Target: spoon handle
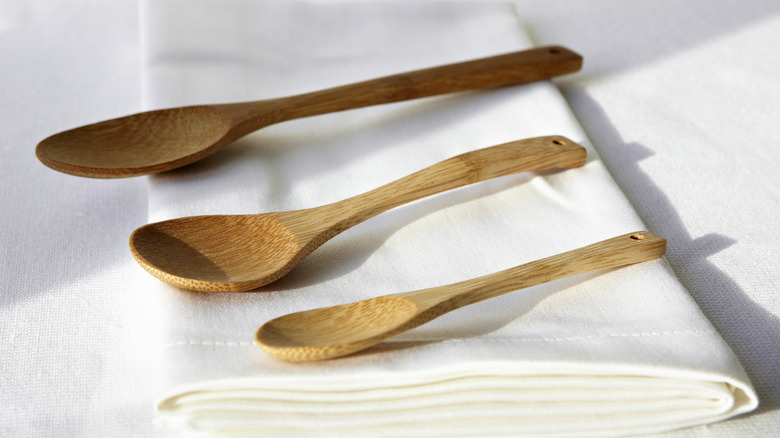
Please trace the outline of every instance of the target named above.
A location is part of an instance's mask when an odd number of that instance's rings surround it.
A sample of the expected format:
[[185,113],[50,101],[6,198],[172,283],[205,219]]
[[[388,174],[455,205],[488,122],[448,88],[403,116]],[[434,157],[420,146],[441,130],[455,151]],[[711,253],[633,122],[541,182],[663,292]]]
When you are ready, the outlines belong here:
[[331,237],[378,214],[403,204],[445,191],[489,179],[521,172],[537,171],[549,169],[578,167],[584,165],[586,158],[586,150],[580,145],[562,136],[546,136],[515,141],[462,154],[438,163],[395,181],[365,193],[331,204],[319,207],[320,227],[302,229],[296,232],[319,234],[327,230],[320,240]]
[[[284,120],[288,120],[369,106],[470,90],[482,89],[531,82],[577,71],[582,67],[582,56],[562,46],[547,46],[491,57],[414,71],[380,78],[290,97],[278,99],[279,109],[277,116]],[[267,109],[267,102],[260,105]],[[263,118],[268,112],[263,109]]]
[[645,231],[640,231],[612,238],[574,250],[535,261],[499,272],[453,284],[418,291],[396,294],[416,302],[425,316],[419,323],[420,325],[452,310],[487,299],[525,288],[584,273],[642,262],[661,257],[666,252],[666,239]]

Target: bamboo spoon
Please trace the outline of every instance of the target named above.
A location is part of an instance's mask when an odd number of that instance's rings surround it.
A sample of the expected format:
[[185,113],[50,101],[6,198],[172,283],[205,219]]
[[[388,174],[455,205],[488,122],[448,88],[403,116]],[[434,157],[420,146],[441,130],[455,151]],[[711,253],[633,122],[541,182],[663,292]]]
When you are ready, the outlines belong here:
[[323,360],[342,356],[362,350],[391,337],[426,323],[450,311],[513,291],[588,272],[641,262],[661,257],[665,252],[667,240],[647,232],[637,232],[613,238],[571,251],[477,278],[453,284],[416,291],[383,296],[351,303],[288,314],[269,321],[258,329],[254,340],[269,354],[282,360],[296,362]]
[[463,154],[446,160],[363,194],[334,203],[308,209],[252,215],[224,215],[185,217],[146,225],[135,230],[130,237],[130,249],[137,262],[158,279],[181,288],[213,292],[244,291],[259,287],[279,279],[323,243],[345,230],[391,208],[437,193],[488,179],[520,172],[582,166],[586,158],[586,149],[564,137],[550,136],[516,141]]
[[57,171],[83,177],[104,178],[129,177],[166,171],[195,162],[215,152],[247,134],[269,125],[298,118],[449,93],[530,82],[576,71],[581,67],[583,57],[563,47],[549,46],[534,49],[395,75],[291,97],[231,104],[190,106],[145,112],[76,128],[50,136],[37,144],[36,155],[43,164]]

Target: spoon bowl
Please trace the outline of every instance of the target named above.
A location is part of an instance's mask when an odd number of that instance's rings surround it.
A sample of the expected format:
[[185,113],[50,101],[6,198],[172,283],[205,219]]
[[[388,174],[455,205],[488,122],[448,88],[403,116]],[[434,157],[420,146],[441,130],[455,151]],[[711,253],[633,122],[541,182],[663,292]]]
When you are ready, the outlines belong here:
[[57,171],[83,177],[104,178],[130,177],[166,171],[195,162],[228,145],[243,136],[268,125],[298,118],[455,92],[525,83],[576,71],[581,67],[582,57],[566,48],[558,46],[549,46],[465,62],[420,70],[294,96],[249,102],[214,105],[204,105],[156,110],[92,124],[53,135],[40,142],[36,148],[36,155],[43,164]]
[[212,106],[192,106],[186,107],[152,111],[109,120],[66,131],[50,136],[39,143],[36,149],[36,155],[43,164],[64,172],[79,176],[112,178],[159,172],[189,164],[211,153],[211,149],[219,148],[226,142],[233,141],[230,137],[232,126],[230,118]]
[[586,159],[585,148],[562,136],[549,136],[511,142],[459,155],[363,194],[334,203],[310,209],[252,215],[224,215],[185,217],[146,225],[135,230],[130,237],[130,251],[141,266],[162,281],[187,289],[215,292],[245,291],[265,285],[285,275],[305,257],[325,242],[343,231],[384,211],[429,195],[488,179],[520,172],[583,166]]
[[[165,281],[187,289],[217,292],[248,290],[274,281],[291,270],[299,261],[298,257],[303,249],[296,234],[271,214],[261,215],[222,215],[189,217],[149,224],[134,231],[130,238],[130,245],[133,255],[140,265]],[[225,232],[225,230],[241,230],[241,232]]]
[[[309,358],[322,356],[337,357],[360,351],[389,337],[413,327],[420,310],[415,302],[407,298],[389,295],[342,305],[310,310],[305,312],[291,314],[267,323],[256,335],[257,342],[273,356],[281,356],[290,361],[305,361]],[[340,341],[334,343],[334,338]]]
[[291,362],[313,361],[335,358],[359,351],[398,334],[421,325],[453,310],[517,290],[584,273],[642,262],[661,257],[666,251],[666,240],[645,230],[616,237],[489,275],[449,285],[416,291],[384,296],[346,304],[298,312],[278,317],[262,325],[255,334],[255,340],[262,349],[274,357]]

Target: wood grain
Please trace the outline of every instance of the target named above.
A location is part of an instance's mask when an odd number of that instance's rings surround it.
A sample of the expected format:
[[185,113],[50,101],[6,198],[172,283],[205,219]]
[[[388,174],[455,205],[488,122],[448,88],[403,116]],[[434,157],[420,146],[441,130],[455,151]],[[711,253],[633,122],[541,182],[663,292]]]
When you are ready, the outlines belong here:
[[[486,89],[532,82],[574,72],[582,67],[582,56],[562,46],[546,46],[527,50],[442,66],[413,71],[271,101],[265,104],[277,108],[273,112],[276,122],[376,105],[479,89]],[[253,130],[266,125],[269,107],[261,108],[256,106],[240,104],[234,107],[225,105],[224,109],[237,110],[236,120],[243,120],[248,112],[261,118],[257,124],[247,120],[247,129]]]
[[185,289],[214,292],[247,291],[279,279],[317,248],[336,235],[353,226],[392,208],[431,195],[484,180],[521,172],[582,166],[586,160],[586,151],[582,146],[562,136],[547,136],[511,142],[458,155],[368,192],[334,203],[308,209],[252,215],[222,215],[187,217],[145,225],[134,231],[130,238],[131,252],[141,266],[160,280]]
[[83,177],[104,178],[128,177],[160,172],[183,166],[204,158],[249,133],[272,124],[310,116],[449,93],[526,83],[576,71],[583,65],[581,56],[561,46],[548,46],[486,58],[415,71],[299,95],[266,100],[226,104],[192,106],[151,111],[96,123],[55,134],[41,141],[36,148],[36,155],[43,164],[58,171]]
[[298,362],[330,359],[357,352],[398,334],[419,326],[455,309],[521,289],[568,277],[598,270],[613,268],[660,258],[666,252],[666,240],[645,230],[613,238],[485,276],[453,284],[416,291],[383,296],[357,302],[289,314],[267,322],[254,335],[259,346],[269,354],[285,361]]

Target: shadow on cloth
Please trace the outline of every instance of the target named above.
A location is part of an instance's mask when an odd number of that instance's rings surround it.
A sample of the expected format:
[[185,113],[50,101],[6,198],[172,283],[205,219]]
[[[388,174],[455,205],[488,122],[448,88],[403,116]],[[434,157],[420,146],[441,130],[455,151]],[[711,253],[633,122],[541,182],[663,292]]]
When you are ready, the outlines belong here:
[[[735,353],[755,385],[762,405],[752,415],[780,408],[780,376],[777,365],[780,361],[780,319],[750,299],[737,283],[707,259],[737,243],[733,238],[713,232],[699,237],[692,236],[666,195],[641,168],[639,163],[654,154],[653,149],[645,145],[626,141],[610,122],[604,110],[587,93],[576,91],[577,110],[586,112],[593,123],[584,126],[596,149],[615,180],[649,229],[665,237],[669,242],[666,257],[679,280],[690,293],[703,312]],[[594,126],[598,129],[590,132]]]

